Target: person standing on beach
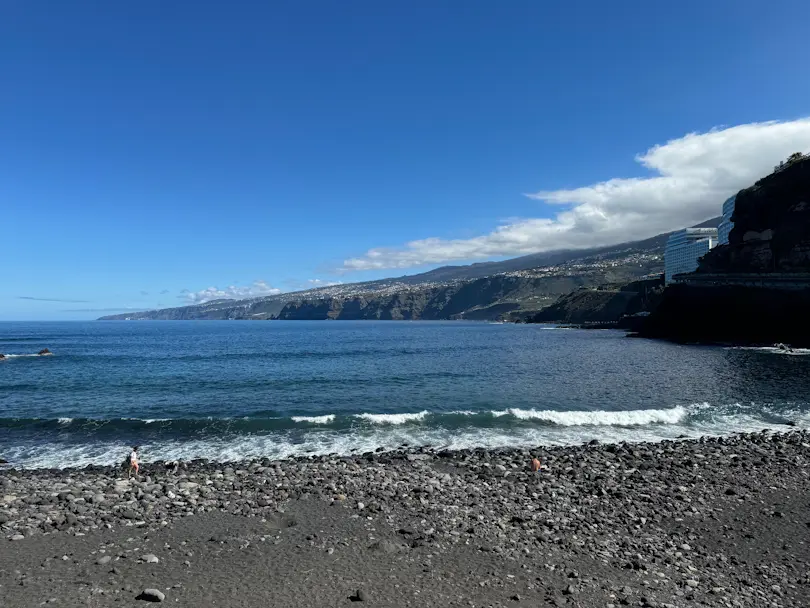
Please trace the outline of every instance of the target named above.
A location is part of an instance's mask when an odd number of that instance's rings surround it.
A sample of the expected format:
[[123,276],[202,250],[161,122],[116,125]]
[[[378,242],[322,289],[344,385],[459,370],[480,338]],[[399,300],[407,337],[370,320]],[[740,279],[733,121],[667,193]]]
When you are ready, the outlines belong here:
[[139,472],[139,463],[137,450],[139,449],[139,446],[133,446],[132,450],[129,456],[129,464],[128,477],[131,477],[133,470],[134,470],[137,479]]

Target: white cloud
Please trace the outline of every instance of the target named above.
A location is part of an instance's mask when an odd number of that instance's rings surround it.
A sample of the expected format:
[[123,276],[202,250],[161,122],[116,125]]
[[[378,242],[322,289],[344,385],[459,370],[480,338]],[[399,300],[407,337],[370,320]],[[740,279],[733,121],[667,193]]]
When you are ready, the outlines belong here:
[[184,290],[181,291],[181,298],[185,299],[189,304],[199,304],[218,299],[243,299],[273,295],[281,293],[281,289],[275,288],[261,280],[257,280],[252,284],[248,286],[229,286],[223,289],[212,287],[195,292]]
[[340,281],[326,281],[319,279],[308,279],[307,282],[308,285],[313,288],[320,287],[326,287],[340,285],[343,283]]
[[637,162],[654,174],[649,178],[618,178],[570,190],[542,191],[527,196],[549,205],[565,205],[552,219],[526,219],[509,222],[484,235],[468,239],[431,238],[409,242],[398,248],[375,248],[358,257],[345,260],[341,272],[376,269],[403,268],[454,261],[518,255],[561,249],[605,246],[645,238],[700,222],[720,214],[721,204],[727,197],[769,173],[777,163],[794,152],[810,153],[810,117],[793,121],[753,123],[727,128],[717,128],[705,133],[693,133],[654,147],[636,157]]

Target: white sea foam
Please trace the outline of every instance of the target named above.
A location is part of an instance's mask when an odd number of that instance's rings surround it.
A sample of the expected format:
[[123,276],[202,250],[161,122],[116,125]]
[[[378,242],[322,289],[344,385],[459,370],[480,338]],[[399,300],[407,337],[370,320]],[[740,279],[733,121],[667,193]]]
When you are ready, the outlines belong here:
[[810,355],[810,349],[804,348],[796,348],[784,349],[773,346],[768,347],[729,347],[729,350],[742,350],[757,351],[763,353],[790,356],[805,356]]
[[67,425],[73,422],[73,418],[67,417],[62,417],[58,418],[58,423],[61,425]]
[[[223,437],[176,439],[142,444],[141,453],[146,471],[150,461],[202,458],[223,462],[261,457],[276,459],[313,454],[331,454],[348,455],[377,449],[392,450],[406,443],[412,446],[428,445],[437,448],[453,449],[514,447],[530,449],[543,446],[577,445],[596,439],[603,443],[630,442],[653,442],[684,437],[716,436],[755,431],[765,428],[787,428],[747,414],[725,415],[717,414],[713,419],[698,423],[652,424],[639,426],[595,425],[566,426],[546,425],[507,429],[503,428],[476,428],[454,429],[424,426],[375,426],[349,433],[316,427],[302,438],[280,433]],[[54,442],[46,444],[15,445],[4,448],[4,457],[17,466],[28,468],[80,467],[92,464],[114,465],[120,462],[128,447],[125,441],[106,441],[83,444]],[[794,421],[801,428],[810,428],[810,415]]]
[[334,421],[336,416],[333,413],[328,415],[314,416],[292,416],[291,419],[295,422],[299,423],[322,424],[329,424]]
[[656,409],[621,411],[565,411],[543,410],[510,408],[510,409],[492,412],[493,416],[498,417],[509,415],[522,420],[540,420],[550,422],[561,426],[602,425],[632,426],[654,424],[676,424],[682,421],[687,415],[687,410],[681,406],[668,409]]
[[[345,455],[382,449],[393,450],[404,444],[452,449],[513,447],[531,449],[541,446],[577,445],[596,439],[603,443],[673,440],[682,437],[719,436],[742,432],[758,431],[764,428],[789,429],[771,418],[776,416],[800,428],[810,428],[810,414],[805,403],[787,409],[751,404],[721,404],[697,403],[692,405],[658,410],[638,410],[631,412],[540,412],[544,419],[556,422],[561,415],[564,422],[504,428],[480,427],[448,428],[438,425],[403,425],[403,414],[396,417],[397,423],[382,422],[377,414],[376,424],[354,429],[350,432],[314,425],[302,437],[299,432],[283,431],[262,435],[254,434],[144,441],[141,450],[146,469],[150,461],[202,458],[223,462],[261,457],[277,459],[312,454],[334,454]],[[91,464],[117,465],[129,449],[125,440],[105,440],[85,443],[54,441],[43,444],[36,441],[5,446],[3,456],[16,466],[25,468],[80,467]],[[503,410],[502,416],[514,415],[514,410]],[[409,414],[422,419],[426,412]],[[516,410],[520,412],[538,412],[534,410]],[[631,415],[630,419],[622,419],[621,415]],[[578,422],[570,416],[582,416]]]
[[428,410],[416,413],[384,414],[377,414],[367,413],[355,414],[354,417],[365,420],[374,424],[382,424],[399,425],[411,421],[418,421],[423,419],[429,414]]
[[[46,356],[44,355],[40,355],[35,353],[33,354],[5,354],[4,357],[8,359],[19,358],[35,357]],[[53,353],[48,353],[51,354]]]

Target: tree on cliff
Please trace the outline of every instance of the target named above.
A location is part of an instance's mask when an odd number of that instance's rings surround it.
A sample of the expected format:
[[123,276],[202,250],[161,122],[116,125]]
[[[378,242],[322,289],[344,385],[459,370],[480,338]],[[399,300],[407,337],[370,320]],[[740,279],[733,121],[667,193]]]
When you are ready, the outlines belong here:
[[801,161],[804,157],[803,153],[797,152],[792,154],[787,158],[787,164],[790,164]]

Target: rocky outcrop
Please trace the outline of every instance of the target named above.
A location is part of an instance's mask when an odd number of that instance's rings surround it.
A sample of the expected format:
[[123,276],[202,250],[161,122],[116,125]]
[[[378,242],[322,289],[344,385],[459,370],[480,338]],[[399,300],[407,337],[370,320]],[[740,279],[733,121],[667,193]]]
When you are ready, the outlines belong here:
[[810,271],[810,157],[789,164],[784,168],[760,180],[753,186],[739,192],[736,197],[735,210],[732,219],[734,226],[729,236],[729,244],[714,248],[703,258],[697,273],[805,273]]
[[572,323],[576,324],[607,323],[616,323],[625,316],[649,310],[658,300],[663,289],[663,276],[658,278],[636,281],[620,286],[607,286],[590,289],[584,288],[562,296],[553,304],[526,320],[533,323]]
[[729,245],[715,247],[702,259],[696,272],[683,277],[683,283],[667,286],[661,303],[639,328],[640,335],[683,342],[752,344],[770,344],[782,342],[796,346],[810,346],[810,324],[807,319],[810,308],[810,158],[799,156],[777,171],[737,194]]
[[783,290],[752,288],[737,286],[698,286],[677,284],[667,287],[663,301],[645,321],[641,329],[641,334],[646,337],[667,339],[683,343],[717,343],[746,345],[784,343],[802,347],[810,346],[810,290]]

